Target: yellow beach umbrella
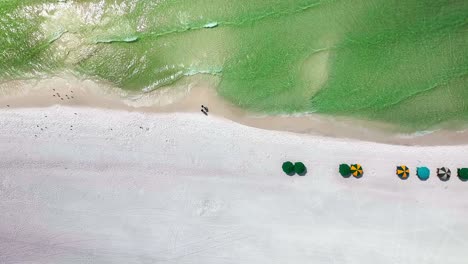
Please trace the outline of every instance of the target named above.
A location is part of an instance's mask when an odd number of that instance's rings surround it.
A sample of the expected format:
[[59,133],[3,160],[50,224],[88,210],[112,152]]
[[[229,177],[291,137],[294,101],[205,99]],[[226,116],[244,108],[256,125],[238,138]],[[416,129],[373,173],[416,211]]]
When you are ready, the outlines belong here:
[[397,166],[396,173],[401,179],[406,180],[410,175],[410,171],[408,167],[404,165],[400,165],[402,166]]
[[351,173],[354,177],[359,178],[363,175],[363,170],[361,165],[359,164],[354,164],[350,166]]

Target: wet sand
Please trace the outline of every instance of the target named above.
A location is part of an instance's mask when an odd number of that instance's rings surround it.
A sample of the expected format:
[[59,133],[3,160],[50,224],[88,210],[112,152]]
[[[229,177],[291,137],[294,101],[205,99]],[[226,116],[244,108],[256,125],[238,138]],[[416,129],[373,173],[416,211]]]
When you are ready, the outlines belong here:
[[228,119],[244,125],[258,128],[338,138],[402,145],[455,145],[468,143],[468,129],[457,131],[442,129],[433,132],[407,133],[399,133],[397,128],[391,125],[372,121],[358,120],[342,117],[334,117],[316,114],[310,114],[299,116],[274,116],[249,112],[241,109],[219,97],[213,87],[217,81],[212,79],[191,77],[178,85],[143,94],[132,93],[115,88],[106,83],[77,78],[68,74],[42,80],[17,81],[7,82],[0,84],[0,108],[14,108],[45,107],[58,104],[79,107],[86,107],[123,110],[130,111],[162,113],[182,112],[189,113],[201,113],[201,104],[209,107],[209,114]]

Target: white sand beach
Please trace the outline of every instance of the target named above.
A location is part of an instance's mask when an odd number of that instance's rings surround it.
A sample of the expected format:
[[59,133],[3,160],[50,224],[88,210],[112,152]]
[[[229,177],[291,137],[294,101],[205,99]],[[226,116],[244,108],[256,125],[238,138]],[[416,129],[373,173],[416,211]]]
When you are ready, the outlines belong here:
[[[56,105],[37,108],[1,108],[0,114],[0,263],[201,263],[205,264],[236,263],[268,264],[277,263],[415,263],[454,264],[465,263],[468,258],[466,250],[468,233],[468,185],[456,177],[456,167],[467,166],[468,145],[448,146],[401,146],[257,129],[211,115],[207,117],[200,113],[148,113],[119,110]],[[365,173],[361,179],[343,178],[337,172],[339,163],[362,163]],[[281,163],[286,160],[303,161],[308,168],[307,176],[286,176],[281,170]],[[446,183],[435,177],[435,168],[445,166],[452,168],[452,178]],[[395,174],[395,165],[405,164],[412,169],[410,179],[402,181]],[[415,176],[415,166],[429,166],[432,177],[424,183]]]

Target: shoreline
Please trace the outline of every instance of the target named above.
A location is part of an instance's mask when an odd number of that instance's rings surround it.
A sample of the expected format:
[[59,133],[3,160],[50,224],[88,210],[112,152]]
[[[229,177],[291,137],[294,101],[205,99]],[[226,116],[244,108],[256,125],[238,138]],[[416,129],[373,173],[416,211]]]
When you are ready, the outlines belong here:
[[97,82],[86,79],[79,79],[73,75],[62,75],[46,79],[14,81],[5,82],[0,84],[0,109],[11,108],[24,108],[49,107],[55,105],[96,108],[148,113],[201,113],[199,108],[202,104],[210,107],[209,115],[227,119],[243,125],[262,129],[295,133],[341,139],[347,139],[396,145],[421,146],[453,145],[468,144],[468,129],[461,131],[454,131],[442,129],[432,132],[403,133],[397,132],[394,126],[373,121],[356,120],[351,118],[326,116],[319,114],[310,114],[299,116],[271,116],[256,114],[243,110],[219,97],[214,89],[216,80],[202,77],[191,77],[176,85],[158,90],[145,94],[139,94],[121,90],[103,82]]

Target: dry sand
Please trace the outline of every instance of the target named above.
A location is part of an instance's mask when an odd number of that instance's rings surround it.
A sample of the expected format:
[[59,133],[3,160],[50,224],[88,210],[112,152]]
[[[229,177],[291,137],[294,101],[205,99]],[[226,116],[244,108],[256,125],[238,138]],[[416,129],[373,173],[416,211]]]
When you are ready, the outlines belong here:
[[[216,96],[210,79],[192,79],[178,86],[142,95],[127,93],[104,84],[68,76],[59,76],[51,79],[0,83],[0,264],[25,263],[123,263],[201,263],[205,264],[236,263],[256,264],[289,263],[354,263],[457,264],[466,262],[468,202],[467,185],[456,177],[456,168],[468,165],[468,132],[441,131],[419,136],[385,132],[394,129],[386,125],[312,115],[297,117],[265,117],[243,111]],[[363,164],[365,173],[362,179],[343,179],[337,172],[339,163],[357,163]],[[307,176],[285,176],[280,165],[287,160],[304,162],[308,168]],[[450,181],[442,182],[434,175],[436,167],[449,166],[453,174]],[[416,166],[429,166],[433,176],[426,182],[419,181],[415,174]],[[395,165],[408,165],[412,171],[409,179],[403,182],[395,174]],[[210,107],[209,117],[200,112],[200,104]],[[402,145],[446,145],[442,146],[406,146]],[[391,143],[396,145],[373,143],[369,141]]]
[[[411,264],[464,264],[468,258],[466,250],[468,233],[468,185],[453,175],[449,182],[441,182],[434,174],[436,167],[449,166],[454,174],[457,167],[467,166],[468,146],[408,147],[263,130],[199,113],[146,113],[67,106],[53,106],[44,108],[2,109],[0,115],[0,264],[23,263],[101,263],[162,263],[245,264],[322,263],[370,264],[400,263]],[[343,179],[337,172],[338,164],[343,163],[362,163],[365,173],[362,179]],[[286,160],[303,161],[308,168],[307,176],[285,176],[281,170],[281,163]],[[433,174],[426,182],[419,181],[414,172],[415,166],[427,165]],[[408,180],[402,181],[395,174],[395,165],[407,164],[413,172]]]
[[409,134],[397,132],[397,128],[382,123],[313,114],[298,116],[267,116],[262,114],[247,112],[220,98],[212,87],[216,85],[216,81],[205,76],[199,77],[188,77],[178,85],[141,95],[114,88],[108,84],[87,79],[79,79],[71,74],[64,74],[55,77],[39,80],[15,81],[0,83],[0,108],[13,108],[44,107],[58,104],[79,107],[91,107],[131,111],[165,113],[182,112],[200,113],[200,105],[207,105],[210,110],[210,115],[226,118],[245,125],[265,129],[339,138],[345,138],[399,145],[449,145],[468,144],[468,129],[457,131],[442,129],[433,131]]

